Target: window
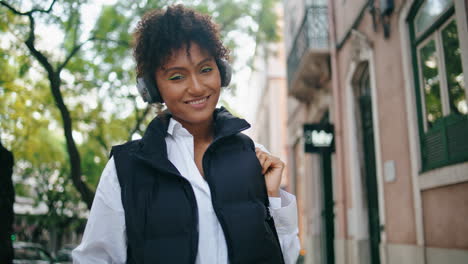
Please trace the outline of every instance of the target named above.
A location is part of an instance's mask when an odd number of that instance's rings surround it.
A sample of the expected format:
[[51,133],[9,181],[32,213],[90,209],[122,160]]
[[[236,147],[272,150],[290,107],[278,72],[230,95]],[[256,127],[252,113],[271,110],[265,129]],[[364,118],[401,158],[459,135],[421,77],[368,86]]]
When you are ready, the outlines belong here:
[[419,34],[423,32],[427,29],[436,21],[438,17],[446,11],[453,5],[453,1],[441,0],[428,0],[423,3],[419,9],[414,22],[416,33]]
[[468,141],[466,137],[468,133],[468,121],[467,86],[465,82],[468,69],[462,69],[462,60],[467,58],[462,58],[461,51],[460,38],[466,38],[466,34],[459,34],[455,12],[464,12],[464,10],[456,11],[454,1],[460,0],[420,0],[415,3],[409,17],[409,21],[413,58],[417,103],[418,109],[422,159],[422,167],[423,171],[468,160]]

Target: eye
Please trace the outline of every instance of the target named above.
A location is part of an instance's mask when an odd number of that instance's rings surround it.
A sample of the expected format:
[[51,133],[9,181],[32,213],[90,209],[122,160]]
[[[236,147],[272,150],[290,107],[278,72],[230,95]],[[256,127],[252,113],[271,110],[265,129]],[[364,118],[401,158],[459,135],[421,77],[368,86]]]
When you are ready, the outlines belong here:
[[167,79],[169,80],[180,80],[184,78],[183,75],[179,74],[176,74],[172,75],[172,76]]
[[202,73],[206,73],[211,71],[214,69],[211,67],[206,66],[202,68],[201,71]]

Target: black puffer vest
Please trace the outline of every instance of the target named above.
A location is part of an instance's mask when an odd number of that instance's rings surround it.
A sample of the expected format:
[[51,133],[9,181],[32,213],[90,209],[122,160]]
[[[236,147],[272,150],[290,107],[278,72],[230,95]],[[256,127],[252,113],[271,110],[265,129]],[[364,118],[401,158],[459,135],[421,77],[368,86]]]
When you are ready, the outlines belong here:
[[[196,259],[198,244],[198,216],[197,205],[192,187],[168,159],[165,140],[170,114],[164,114],[154,119],[150,124],[142,139],[113,147],[112,151],[122,192],[122,200],[125,211],[127,238],[127,263],[143,264],[154,263],[194,264]],[[234,117],[222,107],[215,110],[214,116],[215,128],[215,138],[204,154],[203,161],[204,174],[211,191],[213,207],[224,232],[227,244],[229,261],[232,264],[279,264],[284,263],[280,246],[273,220],[268,209],[268,197],[264,177],[261,172],[261,166],[256,156],[253,141],[241,132],[251,126],[244,120]]]

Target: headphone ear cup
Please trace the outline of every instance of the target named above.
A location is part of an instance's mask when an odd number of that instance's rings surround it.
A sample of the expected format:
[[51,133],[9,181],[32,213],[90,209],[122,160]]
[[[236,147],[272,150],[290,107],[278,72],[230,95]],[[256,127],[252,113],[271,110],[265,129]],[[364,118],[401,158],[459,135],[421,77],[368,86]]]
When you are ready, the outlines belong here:
[[232,68],[230,64],[225,60],[219,60],[218,63],[218,67],[220,71],[221,79],[221,86],[223,87],[225,87],[229,86],[232,76]]
[[153,103],[162,103],[164,102],[162,98],[156,85],[155,81],[152,81],[152,79],[147,77],[146,78],[140,77],[138,78],[137,79],[137,88],[144,101],[150,104]]
[[150,103],[154,103],[151,101],[153,101],[149,91],[147,83],[145,79],[141,77],[137,78],[137,87],[138,91],[142,98],[144,102]]
[[155,78],[148,78],[151,85],[149,90],[150,92],[154,103],[164,103],[164,102],[161,95],[160,94],[159,90],[154,79]]
[[164,101],[161,96],[159,92],[159,90],[155,85],[155,94],[154,99],[156,103],[162,103],[160,104],[164,103]]

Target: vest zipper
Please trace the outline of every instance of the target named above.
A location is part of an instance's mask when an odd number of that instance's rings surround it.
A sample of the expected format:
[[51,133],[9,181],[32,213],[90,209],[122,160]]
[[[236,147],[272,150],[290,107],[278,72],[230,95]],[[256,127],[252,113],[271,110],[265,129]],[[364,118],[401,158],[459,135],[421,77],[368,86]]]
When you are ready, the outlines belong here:
[[266,210],[267,215],[267,219],[269,222],[272,218],[272,215],[271,215],[269,207],[267,205]]

